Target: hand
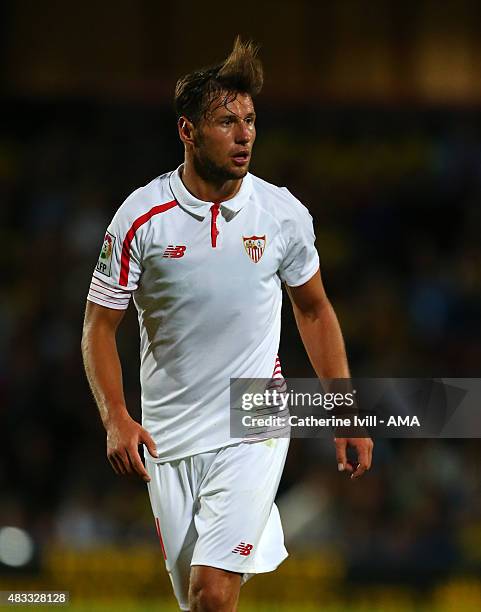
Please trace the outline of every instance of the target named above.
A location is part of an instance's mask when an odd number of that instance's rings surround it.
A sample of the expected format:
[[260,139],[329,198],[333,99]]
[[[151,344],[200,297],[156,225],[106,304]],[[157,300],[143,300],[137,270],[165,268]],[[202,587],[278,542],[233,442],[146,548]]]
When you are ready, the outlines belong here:
[[107,457],[112,467],[117,474],[136,474],[142,478],[145,482],[149,482],[150,478],[142,462],[138,449],[139,444],[144,443],[149,451],[150,455],[156,458],[157,454],[155,443],[149,433],[137,422],[133,420],[130,416],[120,418],[107,427]]
[[[370,469],[372,460],[373,441],[368,437],[363,438],[334,438],[334,442],[336,447],[336,455],[339,471],[347,471],[351,473],[351,480],[360,477],[366,471]],[[351,446],[356,448],[358,465],[355,468],[351,462],[347,460],[347,447]]]

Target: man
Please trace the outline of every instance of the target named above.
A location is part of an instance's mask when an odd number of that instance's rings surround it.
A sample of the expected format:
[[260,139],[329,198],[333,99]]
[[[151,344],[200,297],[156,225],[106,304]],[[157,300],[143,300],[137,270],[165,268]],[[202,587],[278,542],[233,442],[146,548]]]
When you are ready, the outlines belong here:
[[[108,228],[88,297],[83,338],[83,354],[87,374],[107,433],[107,455],[117,474],[137,474],[147,482],[161,548],[179,605],[182,610],[228,612],[236,609],[241,583],[254,574],[274,570],[286,556],[281,525],[274,499],[286,457],[288,440],[280,438],[255,441],[229,437],[229,383],[231,378],[269,378],[279,374],[278,348],[280,334],[281,280],[286,283],[302,340],[319,378],[348,378],[349,374],[340,327],[322,286],[311,218],[306,208],[285,189],[276,187],[248,173],[256,132],[253,99],[262,88],[262,67],[252,44],[236,40],[232,53],[221,65],[187,75],[177,83],[175,97],[179,135],[185,147],[184,164],[131,194],[117,212]],[[132,295],[138,312],[141,340],[142,426],[129,417],[123,396],[121,367],[114,337]],[[372,443],[368,438],[336,439],[337,466],[356,478],[371,466]],[[345,456],[348,443],[357,448],[359,465],[355,469]],[[137,448],[142,442],[146,447],[144,468]]]

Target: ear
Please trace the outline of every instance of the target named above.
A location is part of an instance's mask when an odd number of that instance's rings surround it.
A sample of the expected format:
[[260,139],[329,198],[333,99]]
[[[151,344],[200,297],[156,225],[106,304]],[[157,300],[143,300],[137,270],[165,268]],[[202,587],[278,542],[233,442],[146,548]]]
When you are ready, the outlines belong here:
[[185,116],[180,116],[177,123],[178,127],[179,136],[184,144],[193,144],[194,136],[194,126],[192,122]]

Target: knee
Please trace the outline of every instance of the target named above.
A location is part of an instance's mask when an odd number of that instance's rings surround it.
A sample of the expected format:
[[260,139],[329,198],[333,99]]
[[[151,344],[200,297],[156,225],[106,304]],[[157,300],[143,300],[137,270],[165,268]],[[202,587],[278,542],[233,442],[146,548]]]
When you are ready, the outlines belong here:
[[230,612],[232,596],[228,589],[218,585],[206,582],[196,581],[190,584],[189,597],[190,612]]

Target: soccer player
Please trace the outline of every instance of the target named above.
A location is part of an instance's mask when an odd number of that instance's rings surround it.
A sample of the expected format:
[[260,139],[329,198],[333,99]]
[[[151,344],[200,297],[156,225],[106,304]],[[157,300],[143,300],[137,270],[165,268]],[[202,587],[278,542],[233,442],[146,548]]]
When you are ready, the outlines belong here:
[[[138,474],[147,484],[161,549],[181,610],[230,612],[236,609],[241,584],[253,574],[274,570],[286,556],[281,523],[274,501],[287,453],[288,438],[274,437],[256,441],[230,437],[229,418],[230,378],[269,378],[280,375],[279,350],[282,281],[286,284],[302,340],[319,378],[348,378],[349,373],[340,327],[322,286],[311,218],[306,208],[286,189],[277,187],[248,173],[256,132],[253,98],[260,92],[264,78],[254,45],[236,40],[232,53],[222,64],[190,74],[178,80],[175,96],[179,135],[185,150],[183,164],[133,192],[119,208],[107,230],[88,296],[82,346],[86,372],[107,433],[107,456],[117,474]],[[115,334],[132,296],[138,313],[141,347],[142,426],[128,416]],[[336,438],[337,467],[357,478],[371,466],[372,441],[367,438]],[[347,445],[356,447],[358,467],[346,460]],[[137,449],[144,443],[145,468]]]

